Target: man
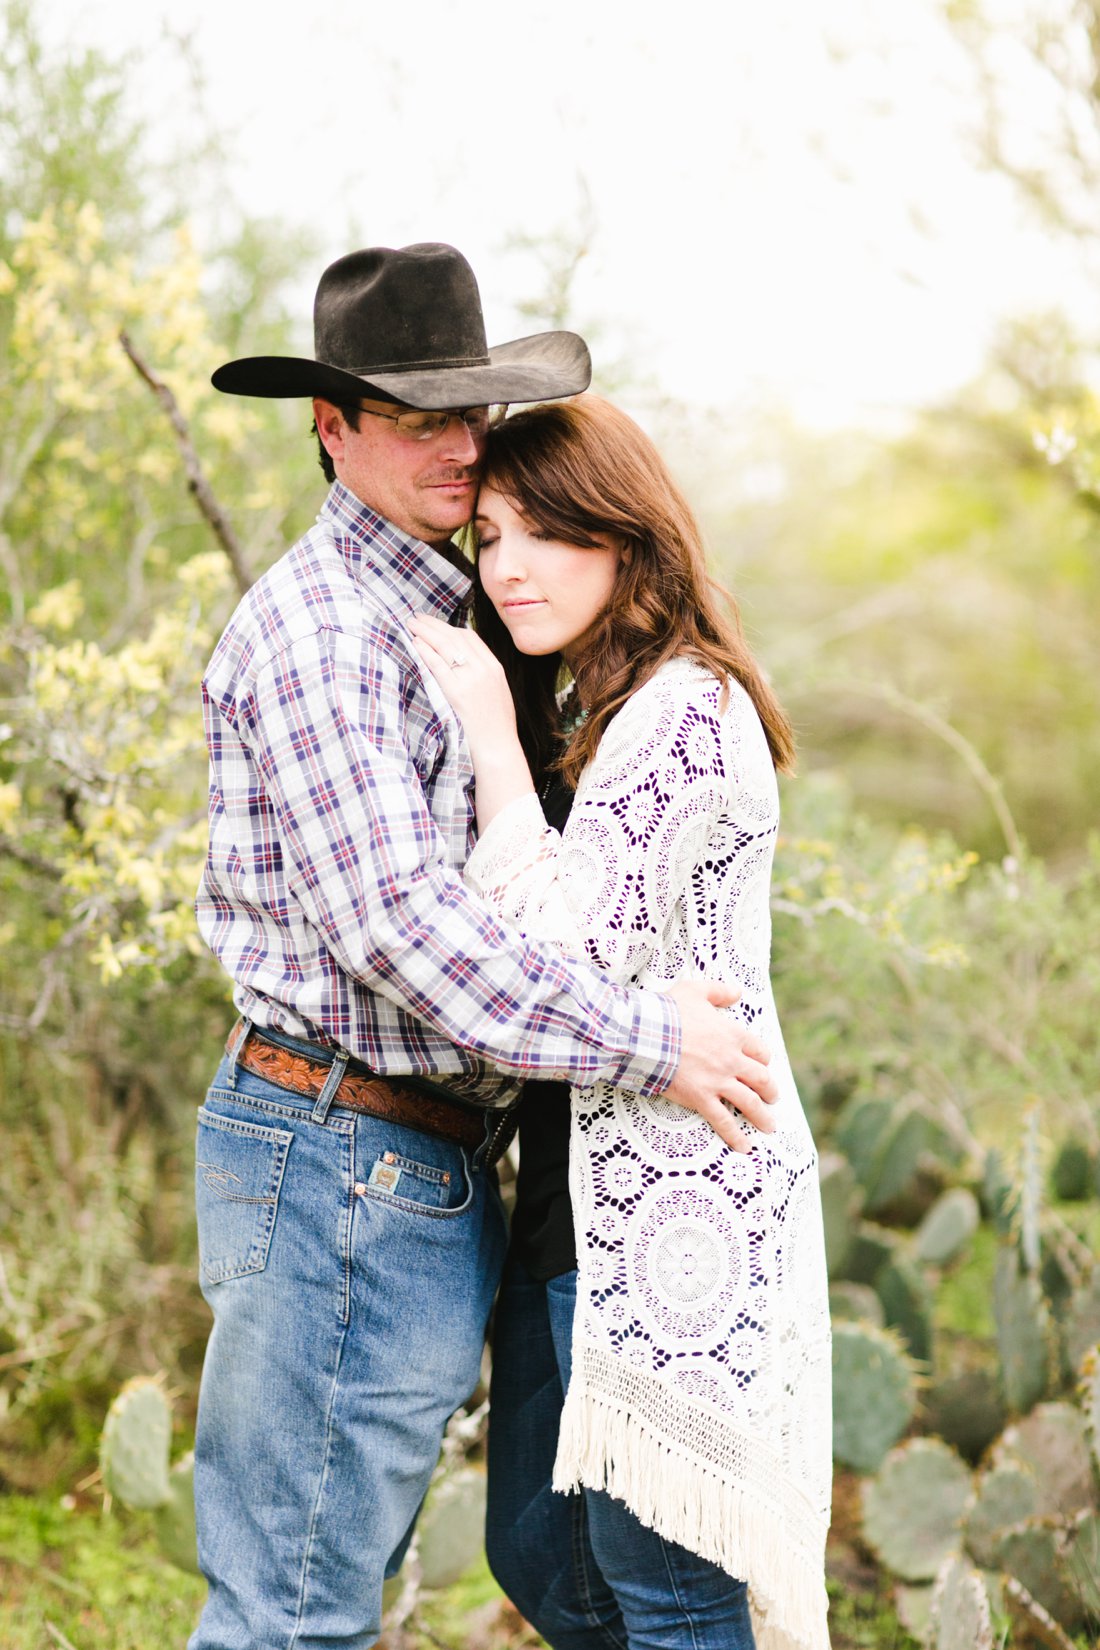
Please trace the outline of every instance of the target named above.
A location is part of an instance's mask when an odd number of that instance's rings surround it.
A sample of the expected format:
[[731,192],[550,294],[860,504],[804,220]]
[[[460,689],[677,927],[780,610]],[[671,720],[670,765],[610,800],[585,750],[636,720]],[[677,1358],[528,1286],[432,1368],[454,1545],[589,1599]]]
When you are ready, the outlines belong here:
[[447,703],[421,674],[403,621],[424,610],[456,624],[453,664],[460,666],[470,578],[450,539],[471,516],[491,404],[552,398],[584,390],[591,370],[582,340],[552,331],[488,350],[473,271],[453,248],[431,244],[351,253],[324,272],[315,301],[315,361],[257,357],[220,368],[213,382],[226,393],[312,397],[317,433],[334,481],[316,524],[244,598],[213,656],[203,687],[211,765],[210,848],[197,903],[201,931],[232,977],[241,1017],[200,1115],[197,1176],[201,1275],[214,1320],[200,1398],[195,1470],[200,1554],[211,1592],[190,1650],[302,1650],[373,1644],[379,1632],[382,1582],[403,1554],[450,1415],[473,1390],[506,1235],[492,1168],[508,1140],[511,1108],[524,1077],[601,1078],[699,1111],[732,1145],[745,1146],[728,1103],[763,1129],[774,1090],[761,1046],[712,1006],[736,995],[688,983],[663,996],[611,987],[592,971],[501,928],[459,876],[472,842],[471,764]]

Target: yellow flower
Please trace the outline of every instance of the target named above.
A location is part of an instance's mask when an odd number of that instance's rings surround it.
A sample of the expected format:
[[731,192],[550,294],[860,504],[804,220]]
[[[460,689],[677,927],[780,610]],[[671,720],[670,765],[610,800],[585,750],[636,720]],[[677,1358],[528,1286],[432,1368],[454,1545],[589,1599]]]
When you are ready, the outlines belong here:
[[79,580],[73,579],[44,593],[28,614],[31,623],[41,629],[53,629],[64,632],[71,630],[84,611],[84,603]]
[[13,782],[0,784],[0,832],[10,834],[20,812],[22,799],[20,790]]

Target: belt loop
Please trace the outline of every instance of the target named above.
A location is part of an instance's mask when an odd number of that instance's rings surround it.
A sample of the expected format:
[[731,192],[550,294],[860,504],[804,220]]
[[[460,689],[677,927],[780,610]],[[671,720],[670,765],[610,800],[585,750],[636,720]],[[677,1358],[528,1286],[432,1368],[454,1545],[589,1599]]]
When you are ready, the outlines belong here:
[[349,1063],[350,1055],[346,1052],[340,1049],[334,1056],[329,1072],[311,1115],[311,1121],[318,1124],[324,1124],[337,1089],[342,1081]]
[[252,1029],[252,1021],[246,1016],[242,1015],[233,1031],[239,1031],[239,1036],[230,1035],[231,1046],[229,1064],[226,1079],[226,1086],[231,1090],[235,1090],[239,1058],[243,1050]]

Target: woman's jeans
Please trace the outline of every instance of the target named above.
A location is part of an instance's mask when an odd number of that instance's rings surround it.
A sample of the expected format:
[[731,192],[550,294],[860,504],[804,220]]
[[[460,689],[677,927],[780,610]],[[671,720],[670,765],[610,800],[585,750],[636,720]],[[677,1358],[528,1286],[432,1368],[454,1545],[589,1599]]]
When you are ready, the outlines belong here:
[[379,1635],[383,1578],[399,1565],[436,1461],[445,1424],[477,1384],[487,1317],[504,1256],[505,1226],[494,1174],[476,1168],[464,1148],[399,1125],[295,1095],[225,1060],[198,1116],[197,1189],[202,1289],[215,1317],[202,1379],[196,1446],[196,1496],[200,1558],[211,1592],[189,1650],[365,1650]]
[[503,1589],[554,1650],[682,1650],[752,1650],[754,1643],[744,1583],[641,1524],[623,1503],[594,1490],[564,1496],[550,1487],[565,1388],[569,1380],[576,1285],[575,1271],[540,1284],[511,1258],[507,1264],[494,1321],[489,1447],[489,1495],[487,1546],[490,1568]]

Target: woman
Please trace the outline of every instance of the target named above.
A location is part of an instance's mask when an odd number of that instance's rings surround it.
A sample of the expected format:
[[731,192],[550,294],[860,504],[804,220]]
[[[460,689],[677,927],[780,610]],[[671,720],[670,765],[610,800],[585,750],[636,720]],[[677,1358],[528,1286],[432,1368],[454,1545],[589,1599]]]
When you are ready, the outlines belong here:
[[[519,412],[492,432],[476,518],[479,641],[426,618],[414,622],[417,646],[464,725],[474,767],[479,838],[465,875],[506,921],[588,958],[614,980],[650,985],[702,974],[741,989],[735,1012],[769,1045],[780,1088],[773,1135],[743,1125],[745,1152],[730,1150],[694,1114],[602,1085],[572,1091],[567,1188],[564,1184],[566,1097],[538,1084],[524,1096],[513,1249],[497,1309],[489,1455],[489,1557],[498,1581],[557,1650],[605,1645],[703,1650],[819,1650],[828,1644],[823,1571],[830,1484],[829,1325],[816,1155],[786,1058],[769,983],[769,878],[778,820],[776,770],[791,763],[790,727],[707,577],[697,526],[651,442],[623,412],[592,396]],[[565,672],[573,683],[560,708],[555,693]]]

